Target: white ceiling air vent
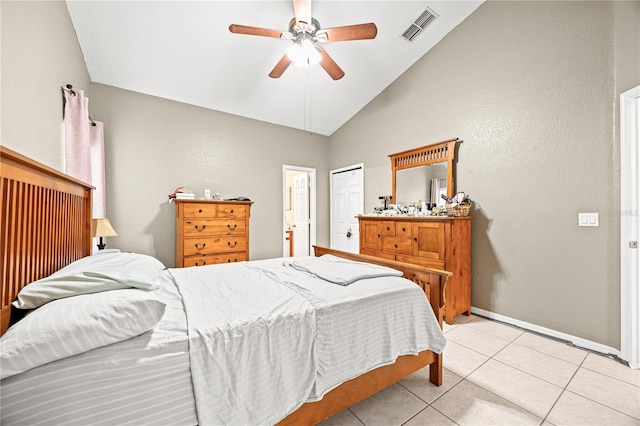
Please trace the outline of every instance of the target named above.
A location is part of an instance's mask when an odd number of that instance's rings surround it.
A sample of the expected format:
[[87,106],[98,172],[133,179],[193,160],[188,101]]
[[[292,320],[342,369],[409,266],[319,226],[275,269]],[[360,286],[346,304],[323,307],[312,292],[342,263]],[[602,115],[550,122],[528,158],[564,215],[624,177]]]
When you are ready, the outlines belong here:
[[403,32],[402,36],[404,39],[410,42],[414,40],[421,32],[439,16],[434,12],[428,8]]

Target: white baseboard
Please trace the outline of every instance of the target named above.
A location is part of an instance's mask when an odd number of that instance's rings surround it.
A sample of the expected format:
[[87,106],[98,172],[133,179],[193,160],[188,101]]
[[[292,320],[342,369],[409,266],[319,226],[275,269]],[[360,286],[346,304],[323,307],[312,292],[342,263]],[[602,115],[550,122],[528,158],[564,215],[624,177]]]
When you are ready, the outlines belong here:
[[540,326],[499,314],[498,314],[475,307],[471,307],[471,312],[480,316],[495,320],[537,333],[552,337],[569,342],[578,347],[608,355],[613,355],[617,357],[621,357],[621,351],[612,347],[558,331]]

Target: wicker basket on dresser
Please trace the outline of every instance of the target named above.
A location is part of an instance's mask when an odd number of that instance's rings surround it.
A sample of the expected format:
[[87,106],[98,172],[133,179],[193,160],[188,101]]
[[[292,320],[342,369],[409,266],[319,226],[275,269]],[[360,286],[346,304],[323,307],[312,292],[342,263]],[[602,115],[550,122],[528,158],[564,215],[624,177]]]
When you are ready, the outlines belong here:
[[368,255],[453,272],[445,288],[445,302],[444,315],[447,323],[452,324],[455,316],[461,313],[470,314],[471,296],[471,217],[428,216],[424,217],[402,216],[359,216],[360,254]]
[[176,208],[176,267],[201,266],[209,264],[235,262],[249,260],[249,221],[252,202],[248,201],[195,200],[175,200]]

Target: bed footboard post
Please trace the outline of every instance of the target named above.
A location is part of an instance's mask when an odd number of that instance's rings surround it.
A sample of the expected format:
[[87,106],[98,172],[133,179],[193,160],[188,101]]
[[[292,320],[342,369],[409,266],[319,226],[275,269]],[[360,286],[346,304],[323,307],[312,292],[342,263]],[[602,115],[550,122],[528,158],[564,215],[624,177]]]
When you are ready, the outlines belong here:
[[[437,274],[428,274],[426,286],[428,287],[428,297],[433,310],[440,327],[442,328],[444,314],[445,296],[445,288],[449,277]],[[424,291],[427,291],[426,287]]]
[[441,386],[443,381],[442,358],[443,360],[442,353],[436,355],[435,361],[429,366],[430,370],[430,382],[431,382],[438,386]]
[[[443,325],[443,319],[445,300],[445,288],[448,280],[448,276],[433,274],[428,275],[429,300],[441,329]],[[438,386],[442,385],[443,378],[442,367],[443,367],[442,360],[442,353],[436,354],[436,358],[430,366],[430,381]]]

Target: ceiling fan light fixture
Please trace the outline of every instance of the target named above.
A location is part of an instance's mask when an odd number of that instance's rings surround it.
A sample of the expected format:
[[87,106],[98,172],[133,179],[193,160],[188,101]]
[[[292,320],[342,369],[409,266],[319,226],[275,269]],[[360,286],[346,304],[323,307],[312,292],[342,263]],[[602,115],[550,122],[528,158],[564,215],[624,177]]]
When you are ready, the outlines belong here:
[[320,53],[313,44],[311,40],[305,38],[305,39],[300,42],[295,42],[288,51],[287,54],[292,61],[297,64],[310,65],[319,63],[322,58]]
[[290,65],[294,62],[303,65],[319,64],[333,80],[338,80],[344,77],[345,73],[321,46],[322,43],[331,42],[374,39],[378,33],[375,23],[368,23],[351,25],[322,29],[319,22],[311,16],[311,0],[293,0],[294,16],[289,23],[289,31],[280,31],[257,27],[235,24],[230,24],[229,29],[231,33],[278,38],[291,40],[293,44],[277,63],[268,75],[272,78],[280,78]]

